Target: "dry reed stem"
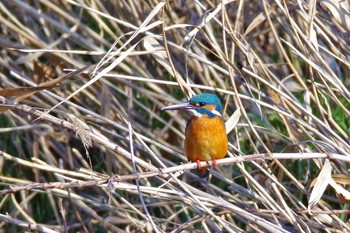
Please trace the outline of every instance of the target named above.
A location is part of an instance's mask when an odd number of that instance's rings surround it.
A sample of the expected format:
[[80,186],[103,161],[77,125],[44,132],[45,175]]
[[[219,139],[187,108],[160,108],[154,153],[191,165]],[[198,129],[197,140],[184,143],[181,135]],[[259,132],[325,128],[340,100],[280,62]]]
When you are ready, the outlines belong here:
[[[1,82],[0,99],[0,139],[1,219],[0,228],[8,231],[33,230],[44,232],[72,232],[76,231],[93,232],[102,229],[113,232],[179,232],[183,231],[232,232],[254,231],[259,232],[339,232],[350,231],[347,207],[350,199],[348,171],[350,150],[349,31],[349,5],[345,2],[329,1],[291,2],[265,1],[164,1],[42,1],[3,0],[0,4],[1,37],[0,76]],[[187,115],[180,112],[160,112],[160,108],[170,103],[176,103],[196,93],[205,91],[217,93],[222,101],[229,134],[230,148],[227,158],[217,161],[218,168],[211,170],[211,179],[207,181],[198,178],[191,170],[196,169],[196,163],[187,163],[182,147]],[[65,76],[61,83],[50,89],[28,93],[14,92],[15,88],[33,86]]]

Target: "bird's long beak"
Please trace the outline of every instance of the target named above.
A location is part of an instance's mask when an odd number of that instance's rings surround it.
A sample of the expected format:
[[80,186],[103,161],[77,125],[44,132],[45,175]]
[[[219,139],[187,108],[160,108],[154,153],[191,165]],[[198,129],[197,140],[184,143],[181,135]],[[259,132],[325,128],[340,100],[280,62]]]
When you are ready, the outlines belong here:
[[188,102],[184,103],[182,103],[174,105],[168,106],[161,108],[161,110],[186,110],[195,109],[195,106],[192,105]]

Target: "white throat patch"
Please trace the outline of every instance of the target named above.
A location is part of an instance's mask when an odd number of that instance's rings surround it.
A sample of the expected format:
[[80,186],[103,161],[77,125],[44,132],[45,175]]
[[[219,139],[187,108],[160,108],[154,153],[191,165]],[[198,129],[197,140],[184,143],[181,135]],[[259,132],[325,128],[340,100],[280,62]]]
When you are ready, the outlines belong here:
[[[204,114],[202,114],[198,112],[194,109],[189,109],[190,112],[196,117],[203,117]],[[210,112],[217,116],[222,117],[222,115],[218,111],[214,109],[215,110],[213,110]]]
[[212,113],[220,117],[222,117],[221,113],[214,109],[214,110],[211,111]]

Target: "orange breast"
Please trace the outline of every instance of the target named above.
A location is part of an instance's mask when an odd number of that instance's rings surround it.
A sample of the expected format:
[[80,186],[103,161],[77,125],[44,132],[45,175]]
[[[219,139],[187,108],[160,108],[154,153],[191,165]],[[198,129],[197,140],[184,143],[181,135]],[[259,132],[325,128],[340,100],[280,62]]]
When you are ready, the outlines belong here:
[[190,161],[194,161],[198,160],[205,161],[222,158],[226,155],[228,148],[228,141],[224,124],[220,117],[211,118],[207,116],[197,117],[192,118],[192,119],[187,127],[185,135],[185,153]]

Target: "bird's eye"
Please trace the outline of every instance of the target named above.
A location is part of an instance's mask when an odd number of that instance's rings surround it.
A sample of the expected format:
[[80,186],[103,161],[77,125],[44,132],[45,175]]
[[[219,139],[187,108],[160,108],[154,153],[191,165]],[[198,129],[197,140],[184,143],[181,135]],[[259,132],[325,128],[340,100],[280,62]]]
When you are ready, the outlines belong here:
[[202,107],[206,105],[206,103],[204,102],[191,102],[192,105],[196,107]]
[[205,102],[198,102],[200,103],[196,103],[197,108],[198,107],[202,107],[206,105]]

